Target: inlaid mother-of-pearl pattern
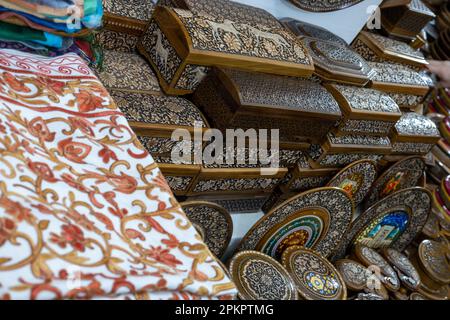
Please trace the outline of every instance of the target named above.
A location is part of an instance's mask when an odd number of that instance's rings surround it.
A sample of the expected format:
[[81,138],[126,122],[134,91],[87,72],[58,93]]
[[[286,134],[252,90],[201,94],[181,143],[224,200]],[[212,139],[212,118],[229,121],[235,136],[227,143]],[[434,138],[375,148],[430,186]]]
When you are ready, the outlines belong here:
[[439,131],[435,123],[427,117],[413,112],[404,113],[404,114],[396,124],[395,127],[399,135],[404,136],[425,136],[440,137]]

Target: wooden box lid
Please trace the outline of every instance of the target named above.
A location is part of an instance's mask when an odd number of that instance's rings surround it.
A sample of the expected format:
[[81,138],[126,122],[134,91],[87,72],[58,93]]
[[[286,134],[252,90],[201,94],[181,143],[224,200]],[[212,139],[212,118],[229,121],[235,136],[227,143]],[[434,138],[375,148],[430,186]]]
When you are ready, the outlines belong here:
[[411,46],[404,42],[389,38],[378,34],[362,31],[356,39],[361,41],[375,53],[380,58],[406,64],[412,65],[418,67],[423,67],[428,64],[420,50],[414,50]]
[[150,19],[155,5],[151,1],[145,0],[132,1],[126,0],[103,0],[103,7],[104,13],[103,22],[105,29],[121,32],[137,35],[140,35],[144,31],[149,20]]
[[393,63],[368,62],[375,72],[371,78],[370,87],[376,89],[387,92],[400,93],[424,96],[427,94],[432,85],[432,81],[429,77],[406,66]]
[[253,26],[241,21],[233,21],[201,13],[197,14],[184,10],[158,6],[154,12],[153,17],[179,55],[185,63],[206,66],[213,66],[232,67],[251,71],[296,76],[310,76],[314,70],[314,65],[303,43],[290,32],[281,26],[278,28],[261,25]]
[[308,37],[330,42],[333,43],[344,46],[348,46],[345,40],[331,32],[326,29],[319,26],[300,21],[290,18],[285,18],[280,20],[280,21],[296,35],[301,38]]
[[339,120],[341,117],[341,111],[338,104],[330,93],[321,85],[305,79],[290,77],[248,72],[226,68],[217,68],[212,71],[212,75],[233,100],[235,107],[241,112],[246,112],[256,114],[261,114],[261,112],[273,114],[277,118],[285,116],[309,117],[332,120]]
[[325,80],[331,81],[335,81],[362,86],[366,85],[370,79],[373,73],[373,70],[364,58],[350,48],[345,46],[335,44],[325,41],[307,37],[304,37],[303,40],[313,59],[316,69],[316,74]]
[[388,137],[383,137],[360,135],[354,135],[336,136],[330,132],[327,137],[327,139],[321,147],[328,152],[348,152],[355,151],[374,152],[382,154],[390,153],[392,149],[391,142]]
[[434,143],[438,142],[441,137],[438,129],[434,122],[427,117],[422,115],[417,114],[413,112],[409,112],[404,114],[396,124],[394,128],[392,139],[396,141],[421,142],[434,144]]
[[345,117],[353,119],[372,120],[376,120],[395,121],[399,120],[402,114],[398,106],[392,98],[380,91],[372,89],[336,84],[326,84],[325,86],[338,102]]

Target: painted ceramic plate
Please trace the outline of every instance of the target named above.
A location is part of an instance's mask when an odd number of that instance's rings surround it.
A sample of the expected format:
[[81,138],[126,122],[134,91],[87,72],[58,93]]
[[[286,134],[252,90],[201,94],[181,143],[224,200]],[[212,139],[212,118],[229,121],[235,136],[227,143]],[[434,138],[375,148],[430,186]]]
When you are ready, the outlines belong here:
[[347,192],[353,200],[356,207],[365,198],[375,180],[377,172],[375,162],[371,160],[360,160],[351,164],[339,172],[326,186],[340,188]]
[[291,3],[300,8],[307,11],[320,12],[324,12],[335,11],[340,10],[354,5],[364,0],[289,0]]
[[398,276],[403,285],[409,289],[409,290],[414,291],[419,287],[420,283],[420,278],[419,274],[416,269],[411,262],[405,255],[398,251],[394,249],[387,248],[383,250],[383,255],[386,259],[392,266],[397,273]]
[[358,243],[372,248],[379,249],[390,247],[402,252],[421,231],[427,220],[431,207],[431,194],[427,189],[416,187],[399,191],[390,195],[378,202],[361,214],[358,217],[352,224],[349,230],[344,237],[331,260],[333,261],[343,258],[347,249]]
[[233,223],[230,214],[222,207],[216,204],[203,201],[193,201],[181,203],[182,208],[194,226],[200,234],[208,247],[219,259],[224,253],[228,246],[232,236],[233,230]]
[[341,275],[348,289],[355,291],[360,291],[367,287],[367,283],[369,272],[366,267],[359,263],[355,261],[348,259],[341,259],[336,262],[335,266]]
[[360,245],[355,246],[355,254],[360,261],[367,267],[377,265],[380,269],[381,274],[379,276],[380,281],[391,291],[396,291],[400,289],[400,281],[395,271],[383,257],[377,252],[371,248]]
[[272,210],[258,221],[248,232],[240,243],[238,250],[259,250],[275,258],[280,258],[284,250],[293,245],[298,245],[312,248],[325,257],[330,255],[342,239],[350,224],[354,209],[352,201],[346,192],[337,188],[326,187],[314,189],[300,194],[284,202]]
[[229,268],[233,280],[236,285],[239,292],[239,298],[245,300],[298,300],[298,294],[293,280],[285,268],[279,262],[268,256],[259,252],[253,251],[243,251],[236,254],[230,261]]
[[437,241],[429,240],[425,240],[420,243],[418,251],[419,255],[419,260],[424,269],[428,275],[435,281],[439,283],[446,284],[450,284],[450,264],[447,258],[447,254],[449,249],[445,244]]
[[297,287],[299,294],[304,298],[308,300],[345,300],[347,295],[345,283],[341,276],[334,266],[327,260],[313,250],[297,246],[291,246],[282,254],[282,264],[291,275]]
[[408,157],[397,162],[388,169],[375,181],[365,202],[363,207],[367,208],[383,198],[397,191],[416,186],[423,174],[425,167],[425,163],[422,157],[414,156],[412,157]]

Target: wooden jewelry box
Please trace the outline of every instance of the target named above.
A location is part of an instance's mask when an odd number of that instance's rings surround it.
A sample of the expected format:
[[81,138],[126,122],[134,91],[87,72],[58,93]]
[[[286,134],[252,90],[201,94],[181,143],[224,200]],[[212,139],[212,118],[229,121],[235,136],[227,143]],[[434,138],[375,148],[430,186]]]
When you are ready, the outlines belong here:
[[364,86],[368,83],[374,72],[364,58],[363,58],[349,47],[340,45],[326,41],[308,37],[303,37],[302,40],[305,44],[314,62],[316,75],[325,81],[333,81],[355,85]]
[[158,165],[173,193],[177,196],[185,196],[191,189],[193,183],[201,170],[201,165],[185,165],[165,163],[159,163]]
[[331,93],[339,104],[343,115],[343,119],[334,131],[337,136],[349,134],[373,135],[380,136],[387,136],[400,118],[402,114],[397,104],[388,96],[384,93],[377,90],[352,86],[348,86],[339,84],[325,84],[326,89]]
[[317,83],[304,79],[271,75],[258,73],[251,73],[234,69],[214,68],[209,74],[207,79],[201,83],[193,96],[193,101],[205,114],[211,121],[214,127],[223,131],[227,129],[240,128],[244,130],[252,128],[259,129],[279,129],[280,142],[297,142],[320,141],[337,122],[341,117],[341,112],[339,106],[330,93]]
[[301,21],[296,20],[291,18],[285,18],[280,20],[281,23],[289,29],[296,35],[301,38],[308,37],[330,42],[338,45],[347,46],[347,44],[345,40],[324,28],[311,24]]
[[282,27],[272,27],[261,25],[252,25],[238,21],[232,21],[227,18],[214,17],[203,13],[196,14],[186,10],[157,6],[146,31],[138,44],[138,49],[152,65],[158,76],[161,86],[166,93],[178,95],[192,93],[207,74],[211,66],[231,67],[254,72],[262,72],[293,76],[310,76],[314,70],[314,65],[303,43],[290,32]]
[[322,144],[312,144],[309,150],[309,161],[312,168],[332,167],[337,168],[344,166],[352,162],[363,159],[374,160],[372,161],[378,162],[383,156],[383,155],[391,153],[392,148],[390,140],[386,137],[382,137],[358,135],[336,136],[330,132]]
[[418,50],[413,49],[411,46],[403,42],[377,34],[365,31],[361,31],[358,36],[354,41],[352,45],[352,48],[368,61],[379,62],[385,62],[385,61],[405,64],[420,69],[424,67],[428,64],[423,54]]
[[405,113],[397,123],[391,135],[392,149],[392,153],[403,154],[413,154],[424,155],[428,153],[441,137],[435,123],[426,117],[412,112]]
[[311,189],[325,186],[329,181],[340,169],[334,168],[328,168],[312,169],[306,162],[306,166],[301,164],[297,164],[295,168],[290,170],[283,181],[280,185],[281,190],[284,192],[302,192]]
[[258,24],[275,27],[280,27],[280,22],[275,17],[268,12],[262,9],[248,5],[242,4],[234,1],[224,0],[160,0],[158,4],[160,5],[169,6],[182,9],[189,10],[195,13],[205,13],[217,17],[234,21],[245,21],[249,24],[253,25]]
[[435,14],[420,0],[413,0],[404,5],[381,9],[381,23],[384,30],[390,35],[406,39],[413,39],[426,25],[430,21],[435,18]]

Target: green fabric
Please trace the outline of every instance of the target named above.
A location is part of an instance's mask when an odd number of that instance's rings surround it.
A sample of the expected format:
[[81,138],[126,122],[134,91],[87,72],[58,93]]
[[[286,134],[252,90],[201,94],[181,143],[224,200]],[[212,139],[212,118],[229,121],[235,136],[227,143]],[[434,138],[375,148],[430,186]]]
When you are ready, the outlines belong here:
[[47,40],[44,32],[26,27],[5,23],[0,21],[0,38],[9,40],[24,41],[45,41]]

